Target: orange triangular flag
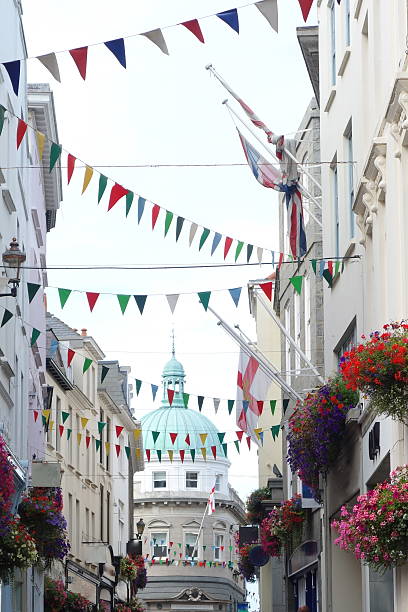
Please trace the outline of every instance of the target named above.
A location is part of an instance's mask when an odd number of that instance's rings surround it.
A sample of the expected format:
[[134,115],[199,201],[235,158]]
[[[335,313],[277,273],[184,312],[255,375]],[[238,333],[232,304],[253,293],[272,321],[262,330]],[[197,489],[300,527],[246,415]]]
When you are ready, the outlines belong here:
[[85,169],[83,185],[81,195],[84,193],[87,188],[92,177],[94,171],[92,167],[88,166],[87,165]]
[[201,433],[199,434],[202,444],[204,445],[206,441],[208,434],[206,433]]

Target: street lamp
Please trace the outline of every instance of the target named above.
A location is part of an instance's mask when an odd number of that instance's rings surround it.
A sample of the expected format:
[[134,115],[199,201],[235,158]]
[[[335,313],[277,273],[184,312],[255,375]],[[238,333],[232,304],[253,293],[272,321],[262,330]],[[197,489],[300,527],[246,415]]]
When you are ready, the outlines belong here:
[[9,279],[8,284],[12,285],[9,293],[0,294],[0,297],[17,297],[17,291],[20,281],[20,271],[21,265],[26,259],[26,254],[20,250],[19,245],[16,238],[13,238],[8,249],[2,254],[2,259],[6,272],[7,276]]
[[127,542],[127,548],[126,552],[130,557],[140,555],[142,555],[142,543],[141,541],[145,526],[143,519],[141,518],[136,524],[137,531],[136,538],[133,538]]

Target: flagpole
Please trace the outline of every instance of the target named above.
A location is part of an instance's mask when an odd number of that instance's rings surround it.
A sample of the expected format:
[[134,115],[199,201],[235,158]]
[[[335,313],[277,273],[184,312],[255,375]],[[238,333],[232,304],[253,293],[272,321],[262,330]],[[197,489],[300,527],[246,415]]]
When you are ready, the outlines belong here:
[[208,499],[207,501],[204,512],[201,522],[199,530],[194,548],[193,547],[192,561],[194,561],[195,554],[194,556],[194,553],[196,549],[198,555],[198,545],[200,536],[202,531],[205,518],[209,504],[209,503]]
[[[278,161],[279,161],[273,151],[268,148],[265,144],[259,137],[228,104],[228,100],[224,100],[223,104],[227,107],[230,112],[246,127],[257,141],[261,144],[268,153]],[[298,183],[298,186],[301,191],[316,204],[316,205],[321,211],[321,206],[314,196],[300,183]],[[308,212],[309,214],[320,227],[322,227],[322,224],[311,211],[310,208],[304,205],[304,207]]]
[[[212,65],[213,64],[208,64],[205,68],[210,71],[232,96],[238,100],[242,99],[229,87],[229,86],[223,78],[217,72]],[[309,177],[312,182],[322,191],[322,187],[320,183],[309,173],[295,157],[285,146],[283,149],[288,156],[296,163],[305,175]],[[273,134],[273,132],[267,128],[268,127],[264,124],[266,129],[265,133]]]

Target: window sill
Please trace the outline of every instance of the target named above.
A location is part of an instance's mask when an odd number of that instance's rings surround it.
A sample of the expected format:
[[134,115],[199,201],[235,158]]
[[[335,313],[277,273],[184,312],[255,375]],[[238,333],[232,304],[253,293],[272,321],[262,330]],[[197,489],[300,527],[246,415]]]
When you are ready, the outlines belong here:
[[324,112],[329,112],[329,111],[336,96],[336,88],[334,85],[331,89],[328,99],[324,108]]
[[351,49],[349,45],[345,50],[338,72],[338,76],[342,77],[344,73],[349,60],[351,53]]

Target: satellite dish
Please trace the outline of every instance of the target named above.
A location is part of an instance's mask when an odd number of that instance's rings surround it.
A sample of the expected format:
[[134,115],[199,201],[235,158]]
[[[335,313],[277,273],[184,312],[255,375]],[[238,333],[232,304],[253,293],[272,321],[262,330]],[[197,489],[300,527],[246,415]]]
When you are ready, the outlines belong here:
[[269,554],[265,552],[261,545],[256,545],[258,546],[253,547],[249,553],[249,559],[250,563],[256,567],[260,567],[266,565],[270,558]]

